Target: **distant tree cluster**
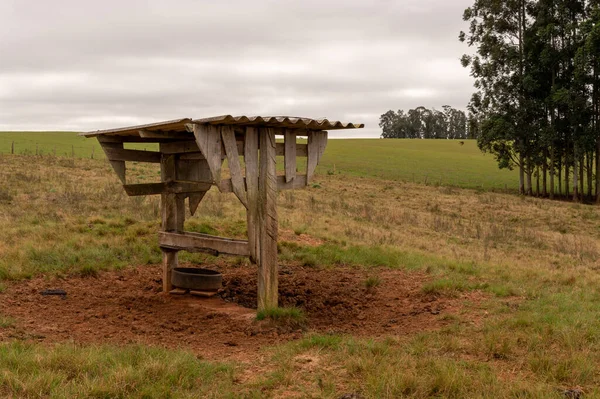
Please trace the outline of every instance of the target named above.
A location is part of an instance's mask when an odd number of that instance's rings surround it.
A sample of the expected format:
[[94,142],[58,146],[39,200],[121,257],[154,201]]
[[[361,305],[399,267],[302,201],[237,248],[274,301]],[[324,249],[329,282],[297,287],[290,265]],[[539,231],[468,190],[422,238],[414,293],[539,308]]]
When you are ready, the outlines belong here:
[[475,0],[473,6],[465,10],[463,19],[469,23],[469,32],[461,32],[459,39],[475,49],[477,53],[462,56],[463,67],[469,67],[477,90],[473,95],[468,108],[479,123],[478,145],[484,151],[495,155],[500,168],[519,168],[519,191],[525,195],[572,196],[574,200],[600,198],[600,0]]
[[469,129],[470,125],[464,112],[445,105],[442,111],[432,109],[428,109],[422,106],[410,110],[406,113],[402,110],[395,112],[391,110],[381,116],[379,125],[382,130],[381,138],[401,138],[424,139],[455,139],[476,138],[476,129]]

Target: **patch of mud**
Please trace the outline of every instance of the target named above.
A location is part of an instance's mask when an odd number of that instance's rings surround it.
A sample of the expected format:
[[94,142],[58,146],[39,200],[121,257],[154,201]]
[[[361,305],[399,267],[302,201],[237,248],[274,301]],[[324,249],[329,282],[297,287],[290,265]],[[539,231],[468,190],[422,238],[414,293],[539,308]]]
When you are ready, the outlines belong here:
[[[84,343],[139,343],[191,350],[205,358],[214,360],[223,359],[249,360],[257,358],[261,347],[300,338],[303,331],[283,331],[255,321],[256,287],[256,270],[252,267],[218,266],[224,277],[224,287],[218,296],[210,298],[161,294],[161,268],[154,265],[100,273],[97,277],[71,277],[63,279],[38,278],[11,284],[0,296],[0,314],[14,318],[16,325],[0,330],[0,341],[16,338],[49,342],[72,341]],[[428,277],[422,274],[380,269],[370,271],[346,268],[328,270],[284,264],[280,270],[280,305],[301,307],[307,313],[307,330],[324,333],[342,333],[373,337],[408,334],[442,327],[446,322],[442,316],[446,313],[456,313],[464,298],[443,298],[422,294],[421,287]],[[48,288],[66,290],[66,298],[40,295],[41,291]],[[366,289],[365,280],[374,274],[380,278],[380,285],[371,289]]]

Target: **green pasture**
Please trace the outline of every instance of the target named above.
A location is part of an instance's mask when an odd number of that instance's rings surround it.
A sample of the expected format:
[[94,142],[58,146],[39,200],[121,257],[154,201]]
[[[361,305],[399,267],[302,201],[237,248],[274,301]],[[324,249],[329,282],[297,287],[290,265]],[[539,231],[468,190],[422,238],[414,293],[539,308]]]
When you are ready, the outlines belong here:
[[[517,190],[518,176],[516,171],[499,170],[492,155],[481,153],[474,140],[465,140],[462,145],[456,140],[364,139],[330,139],[327,148],[320,165],[320,173],[338,173],[364,177],[406,181],[436,185],[443,185],[490,190]],[[0,132],[0,153],[10,153],[13,141],[15,154],[32,154],[66,156],[74,156],[80,158],[104,158],[104,154],[96,139],[87,139],[72,132]],[[130,148],[154,150],[155,146],[143,144],[130,144]]]

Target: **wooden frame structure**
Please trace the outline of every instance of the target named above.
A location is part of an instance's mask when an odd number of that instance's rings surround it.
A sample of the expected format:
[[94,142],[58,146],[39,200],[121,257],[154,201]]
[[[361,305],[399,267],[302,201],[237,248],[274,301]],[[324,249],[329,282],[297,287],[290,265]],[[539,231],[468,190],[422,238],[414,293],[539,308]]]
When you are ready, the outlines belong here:
[[[168,293],[171,289],[171,270],[178,265],[178,251],[209,251],[215,254],[229,254],[249,257],[258,267],[258,309],[278,307],[277,237],[278,233],[277,191],[304,187],[310,183],[327,144],[327,130],[361,128],[365,125],[290,117],[252,117],[227,115],[201,119],[182,119],[138,126],[82,133],[86,137],[97,137],[110,163],[120,179],[127,194],[131,196],[148,195],[161,195],[162,228],[159,234],[159,242],[163,255],[163,292]],[[247,210],[248,240],[238,240],[184,231],[185,203],[187,198],[190,212],[194,215],[206,192],[214,185],[222,192],[233,192]],[[126,165],[127,161],[159,163],[161,170],[161,182],[146,184],[126,184]],[[130,142],[159,143],[159,152],[125,149],[124,144]],[[276,176],[276,156],[284,156],[284,175]],[[298,174],[297,157],[307,157],[306,174]],[[226,158],[231,177],[226,180],[221,177],[221,167]],[[297,136],[307,136],[307,144],[298,143]],[[277,136],[283,137],[283,142],[276,142]],[[239,157],[244,159],[244,173]]]

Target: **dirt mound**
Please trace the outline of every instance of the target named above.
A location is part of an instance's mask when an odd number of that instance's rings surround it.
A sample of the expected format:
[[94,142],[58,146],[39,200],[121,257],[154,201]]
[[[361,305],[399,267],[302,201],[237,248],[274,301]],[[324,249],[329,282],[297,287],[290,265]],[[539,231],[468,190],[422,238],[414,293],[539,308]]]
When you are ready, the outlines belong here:
[[[61,279],[38,278],[10,285],[0,296],[0,314],[14,318],[16,325],[0,330],[0,339],[21,338],[53,342],[69,340],[86,343],[139,343],[191,350],[206,358],[250,358],[257,355],[259,347],[301,337],[302,331],[282,331],[255,320],[256,288],[256,270],[251,267],[219,266],[224,276],[224,287],[218,296],[212,298],[166,295],[161,294],[160,266],[140,266],[118,271],[104,272],[96,277],[72,277]],[[344,333],[373,337],[404,334],[438,328],[445,324],[442,314],[455,312],[464,298],[440,298],[423,294],[420,289],[428,277],[422,274],[379,269],[370,271],[347,268],[328,270],[284,264],[280,271],[280,302],[282,306],[296,306],[306,310],[308,330],[324,333]],[[40,294],[44,289],[61,289],[67,292],[66,297]],[[367,288],[366,281],[370,276],[376,287]]]

